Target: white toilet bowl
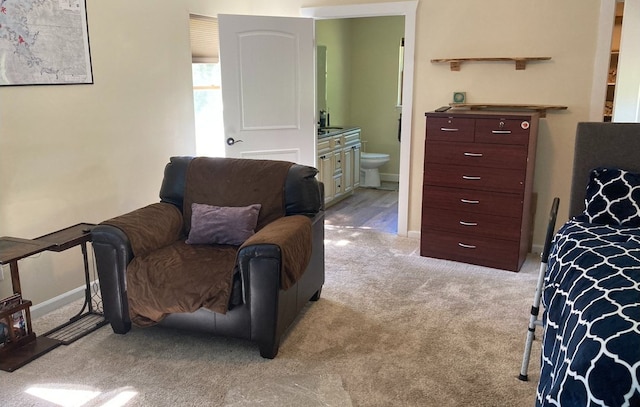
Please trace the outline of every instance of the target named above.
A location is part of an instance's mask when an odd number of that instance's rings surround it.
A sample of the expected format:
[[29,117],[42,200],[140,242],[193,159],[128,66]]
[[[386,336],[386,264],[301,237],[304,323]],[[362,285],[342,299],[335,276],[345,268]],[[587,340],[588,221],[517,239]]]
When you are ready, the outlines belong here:
[[377,153],[372,153],[362,152],[360,158],[360,165],[361,175],[360,186],[365,187],[380,187],[380,181],[379,168],[390,160],[389,154]]

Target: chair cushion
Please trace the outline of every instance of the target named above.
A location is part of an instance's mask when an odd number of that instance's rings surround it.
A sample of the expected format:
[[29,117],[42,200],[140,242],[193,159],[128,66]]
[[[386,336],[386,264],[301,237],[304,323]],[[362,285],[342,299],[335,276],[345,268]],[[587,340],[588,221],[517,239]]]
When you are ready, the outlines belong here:
[[261,205],[256,204],[240,207],[222,207],[197,203],[193,203],[192,207],[191,228],[186,243],[189,244],[222,244],[239,246],[255,233],[256,226]]
[[222,207],[230,207],[247,206],[258,203],[262,205],[258,218],[256,231],[273,221],[285,215],[284,187],[288,172],[293,163],[282,161],[205,157],[197,157],[190,161],[187,171],[185,187],[183,212],[185,228],[185,234],[189,233],[191,226],[191,203],[198,203]]
[[223,314],[227,312],[232,284],[237,247],[225,245],[188,245],[182,239],[152,252],[144,256],[136,257],[128,264],[126,273],[127,291],[131,321],[138,326],[149,326],[161,321],[168,313],[187,313],[194,312],[202,307]]

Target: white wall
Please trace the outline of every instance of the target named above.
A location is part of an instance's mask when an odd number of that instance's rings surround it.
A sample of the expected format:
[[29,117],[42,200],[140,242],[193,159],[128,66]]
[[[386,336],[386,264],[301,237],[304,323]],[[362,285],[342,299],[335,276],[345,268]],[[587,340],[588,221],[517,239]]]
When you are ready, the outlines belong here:
[[[268,2],[257,0],[228,1],[220,0],[87,0],[88,17],[95,85],[19,87],[0,87],[0,235],[34,237],[80,222],[97,222],[157,200],[164,165],[170,155],[195,154],[195,145],[187,14],[247,13],[298,16],[300,7],[329,5],[332,0],[275,0]],[[534,242],[541,243],[551,198],[559,196],[567,203],[576,122],[588,120],[600,2],[579,0],[491,0],[480,2],[473,0],[441,1],[421,0],[418,9],[410,187],[409,230],[419,231],[424,137],[424,112],[448,103],[454,90],[466,91],[470,102],[542,103],[568,105],[568,111],[550,114],[541,122],[535,185],[539,198]],[[66,253],[46,253],[20,263],[24,294],[37,303],[83,284],[79,250]],[[495,63],[464,64],[460,72],[451,72],[447,65],[430,63],[433,58],[476,56],[552,56],[552,61],[529,64],[525,71],[516,71],[511,64]],[[0,297],[12,291],[7,277],[0,285]],[[566,216],[566,205],[561,205],[560,218]]]
[[[195,150],[188,28],[188,15],[183,3],[166,1],[161,8],[156,0],[141,0],[133,2],[122,0],[109,1],[87,0],[87,10],[94,81],[94,85],[0,87],[0,235],[33,238],[81,222],[95,223],[157,200],[164,167],[170,155],[193,154]],[[64,253],[44,253],[19,262],[23,295],[36,303],[84,284],[80,251],[77,247]],[[8,295],[12,289],[8,276],[0,285],[0,297]]]

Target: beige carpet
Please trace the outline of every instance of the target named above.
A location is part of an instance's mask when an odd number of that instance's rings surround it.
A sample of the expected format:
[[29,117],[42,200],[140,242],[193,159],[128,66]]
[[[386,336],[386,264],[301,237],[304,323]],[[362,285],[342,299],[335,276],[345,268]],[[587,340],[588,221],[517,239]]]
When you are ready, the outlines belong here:
[[[518,381],[527,322],[539,266],[538,256],[531,255],[521,272],[517,273],[419,257],[417,240],[364,230],[327,227],[326,281],[321,300],[308,306],[283,341],[277,359],[262,359],[256,346],[247,342],[155,328],[133,330],[125,335],[114,335],[108,325],[68,346],[62,346],[12,373],[0,372],[0,405],[13,406],[411,406],[533,406],[539,365],[540,342],[534,343],[528,382]],[[62,310],[34,322],[35,329],[41,333],[58,323]],[[46,401],[56,395],[70,400],[78,396],[76,404]]]

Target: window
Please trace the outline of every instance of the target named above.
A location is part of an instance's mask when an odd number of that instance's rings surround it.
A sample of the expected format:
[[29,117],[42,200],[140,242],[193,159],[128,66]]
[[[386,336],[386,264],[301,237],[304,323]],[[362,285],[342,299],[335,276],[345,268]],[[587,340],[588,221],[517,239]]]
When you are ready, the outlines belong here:
[[223,118],[222,113],[222,98],[220,84],[220,67],[219,63],[192,63],[193,88],[195,119],[196,141],[196,155],[221,157],[225,155]]
[[196,138],[196,154],[204,156],[225,156],[224,139],[224,128],[223,124],[220,68],[218,52],[219,48],[218,33],[218,23],[216,18],[194,15],[190,15],[190,32],[192,59],[192,69]]

